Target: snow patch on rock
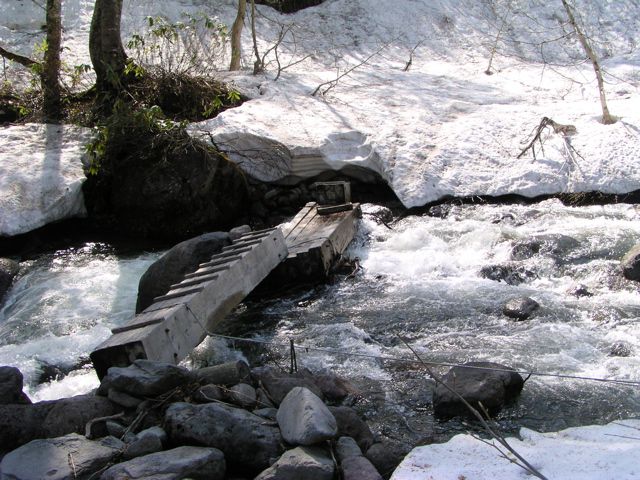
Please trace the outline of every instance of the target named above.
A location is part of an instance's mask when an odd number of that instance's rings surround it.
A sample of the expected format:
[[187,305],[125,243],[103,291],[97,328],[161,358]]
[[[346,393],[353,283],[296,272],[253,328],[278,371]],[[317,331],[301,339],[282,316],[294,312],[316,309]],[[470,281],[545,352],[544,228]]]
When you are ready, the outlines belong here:
[[82,183],[85,178],[81,159],[84,152],[84,146],[91,137],[91,131],[85,128],[48,124],[28,124],[5,127],[0,129],[0,144],[2,148],[0,159],[0,236],[13,236],[33,230],[48,223],[68,218],[86,215],[81,187]]

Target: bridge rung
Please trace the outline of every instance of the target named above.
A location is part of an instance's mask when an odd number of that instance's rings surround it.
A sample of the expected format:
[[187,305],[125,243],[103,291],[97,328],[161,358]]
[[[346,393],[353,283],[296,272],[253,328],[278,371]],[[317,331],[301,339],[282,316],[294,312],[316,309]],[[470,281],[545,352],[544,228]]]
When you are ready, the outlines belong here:
[[220,253],[216,254],[211,257],[210,261],[214,261],[234,256],[251,251],[252,247],[250,246],[248,247],[244,247],[233,250],[224,251]]
[[175,290],[171,290],[166,294],[155,298],[154,303],[178,298],[180,297],[187,296],[191,294],[198,293],[203,290],[204,286],[205,285],[199,284],[197,286],[185,288],[180,288]]
[[260,244],[262,242],[262,238],[251,238],[245,239],[247,240],[241,238],[235,242],[231,245],[227,246],[222,249],[223,252],[231,250],[235,248],[238,248]]
[[[213,261],[208,261],[203,263],[199,265],[199,270],[210,267],[214,267],[223,265],[227,265],[232,262],[242,258],[241,254],[236,256],[228,257]],[[198,271],[185,275],[185,279],[191,275],[195,275]]]
[[178,288],[182,288],[206,283],[218,279],[219,275],[211,273],[209,274],[205,274],[198,276],[188,278],[179,283],[175,284],[170,287],[171,289]]

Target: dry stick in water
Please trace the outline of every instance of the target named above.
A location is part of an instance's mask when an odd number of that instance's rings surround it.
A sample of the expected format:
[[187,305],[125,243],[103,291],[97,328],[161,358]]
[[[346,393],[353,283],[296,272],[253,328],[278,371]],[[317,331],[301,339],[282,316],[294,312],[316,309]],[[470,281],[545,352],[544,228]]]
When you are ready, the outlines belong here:
[[512,455],[516,457],[516,459],[509,458],[505,452],[501,450],[496,444],[488,443],[494,446],[501,454],[505,458],[516,465],[520,467],[530,474],[542,480],[549,480],[514,449],[510,446],[504,437],[493,429],[479,411],[471,405],[466,399],[455,390],[447,385],[430,367],[406,341],[400,335],[396,334],[397,338],[409,349],[424,367],[430,376],[436,383],[442,386],[457,397],[481,424],[487,433]]

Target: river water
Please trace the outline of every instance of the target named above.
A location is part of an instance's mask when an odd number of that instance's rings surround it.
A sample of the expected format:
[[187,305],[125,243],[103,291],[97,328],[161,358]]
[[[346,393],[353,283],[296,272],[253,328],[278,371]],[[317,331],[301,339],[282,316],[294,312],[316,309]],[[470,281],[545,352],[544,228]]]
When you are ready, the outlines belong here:
[[[349,378],[360,391],[353,403],[379,433],[412,441],[465,428],[458,421],[439,423],[432,418],[430,402],[432,385],[421,365],[375,357],[413,358],[405,341],[427,362],[450,363],[485,360],[499,362],[520,370],[622,380],[640,381],[640,297],[637,284],[624,280],[619,271],[619,259],[640,240],[640,207],[624,204],[568,208],[555,199],[531,205],[451,205],[441,208],[441,216],[410,216],[385,224],[378,221],[377,207],[367,205],[358,235],[347,253],[361,268],[353,275],[340,275],[330,284],[289,293],[273,299],[250,300],[242,304],[219,329],[221,333],[271,342],[267,345],[209,338],[186,363],[199,364],[243,355],[251,361],[289,366],[289,340],[314,348],[339,350],[343,353],[296,348],[298,367],[332,370]],[[106,245],[94,244],[46,256],[22,266],[24,274],[15,284],[0,315],[0,363],[20,366],[29,382],[28,392],[34,399],[47,399],[87,391],[98,384],[90,367],[77,368],[93,347],[109,336],[109,329],[132,316],[139,277],[159,253],[119,257]],[[572,379],[531,376],[517,404],[503,411],[497,419],[507,430],[523,426],[546,431],[640,415],[639,387]],[[502,307],[511,297],[529,296],[542,305],[530,320],[515,322],[502,315]],[[38,378],[47,363],[74,370],[62,380],[38,384]],[[511,272],[506,280],[497,281],[496,272]],[[447,367],[436,367],[443,374]]]

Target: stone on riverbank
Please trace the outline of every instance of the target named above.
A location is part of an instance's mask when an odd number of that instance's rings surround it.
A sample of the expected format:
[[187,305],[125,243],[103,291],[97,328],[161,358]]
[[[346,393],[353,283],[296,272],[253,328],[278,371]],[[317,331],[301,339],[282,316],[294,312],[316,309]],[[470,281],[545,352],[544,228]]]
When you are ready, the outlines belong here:
[[105,387],[112,388],[136,397],[151,397],[159,395],[179,386],[184,385],[192,380],[191,374],[187,369],[170,364],[142,359],[135,360],[133,364],[127,367],[111,367],[102,381],[100,389],[103,392]]
[[280,405],[277,415],[277,419],[283,438],[292,445],[311,445],[334,438],[338,432],[336,419],[319,397],[309,390],[303,387],[295,387],[286,396]]
[[311,378],[307,375],[302,376],[300,373],[294,374],[285,373],[270,367],[254,368],[251,373],[254,378],[257,382],[262,384],[268,394],[270,399],[278,405],[282,402],[285,397],[293,388],[300,387],[306,388],[322,399],[323,395],[321,390]]
[[254,480],[332,480],[334,477],[335,466],[331,456],[321,448],[317,447],[298,447],[284,453],[272,466],[257,476]]
[[0,405],[15,404],[30,404],[31,401],[23,391],[23,375],[17,368],[8,366],[0,366]]
[[166,451],[154,453],[136,458],[113,466],[104,472],[100,478],[102,480],[170,480],[186,478],[191,478],[195,480],[223,480],[226,468],[224,456],[220,450],[213,448],[183,446]]
[[366,422],[360,418],[360,417],[352,408],[344,406],[328,406],[329,410],[333,415],[336,420],[338,428],[338,435],[352,437],[363,451],[367,451],[375,441],[374,436]]
[[213,403],[196,405],[181,402],[172,404],[167,410],[165,417],[165,427],[170,439],[174,444],[191,443],[217,448],[224,452],[227,462],[251,471],[260,471],[269,466],[271,459],[276,458],[282,453],[282,437],[278,428],[266,424],[264,419],[247,411],[221,404]]
[[88,394],[58,400],[39,402],[32,405],[0,405],[0,450],[10,450],[35,439],[42,438],[56,437],[72,433],[84,433],[86,425],[90,420],[115,414],[118,409],[112,402],[105,398]]
[[[461,366],[454,366],[442,379],[445,385],[454,390],[481,413],[480,402],[491,416],[501,410],[504,405],[514,400],[520,393],[524,385],[524,381],[520,375],[509,367],[494,362],[469,362]],[[438,384],[433,395],[434,415],[440,418],[448,418],[459,416],[473,418],[473,415],[456,394],[448,390],[443,384]]]
[[19,480],[45,479],[50,480],[67,480],[77,478],[86,478],[104,467],[121,452],[124,447],[124,443],[113,437],[107,437],[98,441],[87,440],[84,436],[73,433],[65,436],[43,440],[34,440],[7,454],[0,464],[0,478],[4,479]]

